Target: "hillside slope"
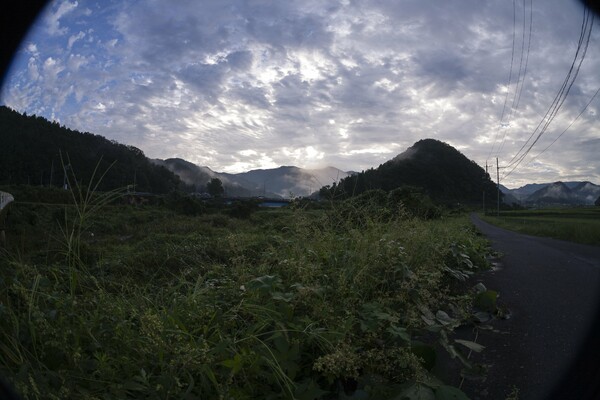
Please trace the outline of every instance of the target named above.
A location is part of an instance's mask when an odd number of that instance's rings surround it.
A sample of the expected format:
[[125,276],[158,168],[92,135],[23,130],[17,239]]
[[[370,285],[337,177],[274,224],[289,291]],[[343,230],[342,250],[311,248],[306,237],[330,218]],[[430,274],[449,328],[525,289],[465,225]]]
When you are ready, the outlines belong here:
[[96,167],[102,173],[110,167],[101,184],[100,189],[109,189],[122,188],[135,183],[136,190],[158,193],[166,193],[179,187],[181,182],[178,177],[163,167],[152,164],[140,149],[111,141],[101,136],[72,130],[40,117],[24,115],[0,105],[0,180],[1,184],[26,184],[62,186],[64,179],[63,163],[68,166],[67,171],[75,174],[77,180],[85,183],[89,181]]
[[431,197],[441,202],[448,203],[460,202],[465,203],[477,203],[481,201],[483,190],[490,199],[496,194],[497,188],[482,168],[451,146],[435,139],[425,139],[419,141],[402,153],[375,169],[370,169],[342,180],[339,185],[329,189],[342,193],[346,196],[356,195],[370,189],[382,189],[387,191],[406,185],[420,187]]

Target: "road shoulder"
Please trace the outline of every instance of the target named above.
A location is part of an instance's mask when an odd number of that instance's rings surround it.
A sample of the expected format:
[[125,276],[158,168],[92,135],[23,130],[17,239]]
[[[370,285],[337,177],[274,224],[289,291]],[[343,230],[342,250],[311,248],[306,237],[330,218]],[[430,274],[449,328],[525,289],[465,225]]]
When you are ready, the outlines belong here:
[[492,226],[472,215],[472,221],[481,233],[489,237],[493,249],[503,254],[497,269],[481,273],[476,279],[487,287],[499,293],[499,304],[510,312],[510,319],[494,321],[492,325],[495,331],[480,331],[476,340],[487,348],[483,353],[473,355],[474,361],[489,365],[489,374],[486,383],[465,381],[464,390],[474,399],[505,399],[511,392],[514,385],[519,391],[519,399],[575,398],[598,398],[600,354],[595,333],[600,317],[597,306],[600,289],[600,248],[523,235]]

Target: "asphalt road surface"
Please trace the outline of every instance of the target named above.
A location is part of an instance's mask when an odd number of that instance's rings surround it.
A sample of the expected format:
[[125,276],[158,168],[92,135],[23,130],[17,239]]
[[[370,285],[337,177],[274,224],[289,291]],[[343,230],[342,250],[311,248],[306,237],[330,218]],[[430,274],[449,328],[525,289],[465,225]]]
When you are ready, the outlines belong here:
[[519,234],[495,227],[480,220],[476,215],[471,215],[472,221],[479,230],[490,239],[493,249],[501,253],[498,268],[480,275],[478,279],[489,289],[499,292],[498,304],[510,310],[510,319],[494,321],[493,326],[499,332],[483,331],[477,336],[477,341],[487,347],[482,353],[474,354],[474,361],[491,365],[486,382],[465,381],[462,388],[473,400],[482,399],[504,400],[515,386],[518,390],[520,400],[555,399],[600,399],[600,277],[600,247],[588,246],[562,241]]

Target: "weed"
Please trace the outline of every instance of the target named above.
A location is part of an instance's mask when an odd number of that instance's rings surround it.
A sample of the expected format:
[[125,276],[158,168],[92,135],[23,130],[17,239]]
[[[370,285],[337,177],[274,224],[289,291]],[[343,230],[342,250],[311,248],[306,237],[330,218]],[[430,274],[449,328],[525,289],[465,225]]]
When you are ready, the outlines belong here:
[[[454,291],[453,282],[485,265],[485,241],[473,233],[465,217],[423,221],[396,210],[379,217],[373,205],[344,204],[345,209],[311,210],[296,206],[286,210],[259,210],[240,220],[221,214],[184,215],[159,206],[129,207],[108,204],[116,194],[99,194],[90,186],[73,191],[75,207],[66,213],[69,218],[61,228],[55,228],[67,246],[66,258],[33,263],[31,258],[10,253],[0,259],[0,372],[8,378],[24,398],[279,398],[298,399],[415,397],[420,393],[465,398],[460,390],[442,384],[431,373],[436,343],[441,343],[462,363],[469,364],[460,348],[479,349],[474,343],[452,341],[452,329],[471,320],[470,309],[474,296]],[[52,221],[53,208],[31,208],[38,219],[34,225],[23,220],[23,233],[38,240],[48,240],[46,221]],[[45,252],[26,241],[24,253]],[[339,217],[347,211],[352,218]]]

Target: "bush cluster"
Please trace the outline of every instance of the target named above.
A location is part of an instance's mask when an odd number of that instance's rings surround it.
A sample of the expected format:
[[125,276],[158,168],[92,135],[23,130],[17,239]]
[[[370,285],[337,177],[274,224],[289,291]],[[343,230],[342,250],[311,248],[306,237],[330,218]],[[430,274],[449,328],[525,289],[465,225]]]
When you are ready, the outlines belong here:
[[[52,209],[37,209],[39,221],[48,221],[46,226],[23,224],[23,234],[46,246],[27,242],[21,247],[10,247],[0,260],[0,371],[25,399],[220,398],[225,399],[262,398],[315,399],[348,398],[417,398],[415,392],[442,398],[466,399],[462,392],[438,380],[432,372],[433,360],[440,347],[460,355],[460,346],[450,338],[454,328],[471,319],[471,296],[451,291],[451,282],[476,270],[484,262],[485,243],[470,230],[466,217],[425,221],[414,218],[395,218],[406,213],[408,194],[375,192],[352,200],[352,218],[331,218],[348,210],[261,210],[242,216],[180,212],[189,204],[185,198],[172,199],[169,207],[108,207],[92,216],[81,233],[80,258],[73,264],[61,242],[54,240],[61,228],[52,222]],[[66,255],[64,259],[41,257],[50,252]],[[465,358],[463,368],[476,370]]]

